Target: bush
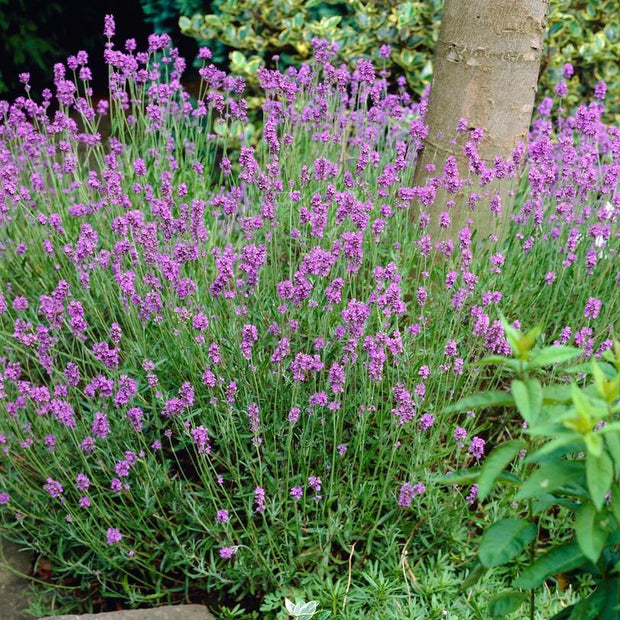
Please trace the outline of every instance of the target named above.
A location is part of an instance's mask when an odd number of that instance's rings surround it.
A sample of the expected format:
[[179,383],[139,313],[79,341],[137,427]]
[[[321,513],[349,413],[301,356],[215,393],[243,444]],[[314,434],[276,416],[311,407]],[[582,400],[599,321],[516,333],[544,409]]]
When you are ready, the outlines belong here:
[[[239,156],[231,159],[229,137],[243,135],[246,119],[242,81],[217,69],[202,50],[201,93],[195,106],[179,84],[185,64],[165,35],[152,35],[147,52],[119,51],[109,41],[104,54],[110,68],[110,99],[93,102],[83,53],[54,66],[55,90],[41,104],[24,97],[0,104],[0,223],[2,234],[0,261],[0,524],[7,535],[51,562],[54,585],[62,586],[67,611],[81,600],[118,600],[128,607],[183,599],[255,607],[300,588],[311,576],[336,585],[344,573],[357,585],[372,560],[382,565],[370,575],[376,585],[408,555],[422,565],[472,543],[463,530],[476,490],[436,486],[436,474],[481,462],[487,449],[519,424],[501,409],[486,416],[441,414],[445,406],[471,390],[502,385],[503,375],[481,370],[473,363],[485,355],[509,352],[496,305],[514,308],[520,323],[544,322],[562,345],[575,341],[588,358],[610,349],[615,313],[618,197],[617,130],[602,123],[603,104],[597,100],[564,117],[549,101],[534,125],[527,157],[518,148],[509,160],[459,180],[450,161],[425,189],[410,186],[425,127],[419,119],[422,108],[403,90],[393,95],[368,61],[359,61],[355,75],[331,68],[329,42],[315,41],[315,60],[285,74],[261,69],[257,75],[265,95],[263,140],[255,150],[243,141]],[[440,220],[445,223],[452,209],[475,208],[491,175],[513,180],[518,197],[506,240],[497,241],[467,227],[435,246],[426,211],[441,186],[453,196]],[[466,613],[476,601],[423,588],[407,593],[411,608]],[[372,617],[377,602],[356,599],[356,613]],[[467,146],[474,165],[481,129],[475,130]],[[348,589],[339,586],[338,606],[344,617]],[[100,122],[111,124],[111,136],[102,140]],[[513,208],[492,200],[494,215]],[[106,18],[106,35],[113,36],[113,20]],[[516,186],[524,165],[526,182]]]
[[[230,51],[231,69],[247,78],[253,87],[258,66],[268,63],[274,55],[279,55],[279,67],[298,66],[312,55],[312,37],[325,38],[337,44],[339,48],[333,64],[346,63],[351,70],[360,57],[371,58],[390,71],[392,76],[404,75],[413,92],[420,95],[432,77],[432,57],[438,37],[443,4],[442,0],[429,0],[425,2],[357,0],[353,2],[302,0],[283,2],[276,0],[261,1],[217,0],[211,4],[212,14],[180,13],[179,24],[183,32],[214,48],[220,61],[224,60],[226,51]],[[606,81],[610,94],[610,118],[617,113],[616,103],[620,98],[620,80],[617,63],[620,47],[618,20],[609,19],[617,12],[615,0],[593,1],[552,0],[539,91],[539,99],[552,95],[564,64],[570,63],[576,68],[572,83],[571,107],[592,92],[597,81]],[[391,47],[391,55],[384,46]]]

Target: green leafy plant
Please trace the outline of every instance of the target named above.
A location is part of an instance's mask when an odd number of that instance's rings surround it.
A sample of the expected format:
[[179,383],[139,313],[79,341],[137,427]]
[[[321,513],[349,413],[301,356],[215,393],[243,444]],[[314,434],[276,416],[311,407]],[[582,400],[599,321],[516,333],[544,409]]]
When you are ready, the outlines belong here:
[[[615,420],[620,408],[620,342],[616,341],[614,351],[606,351],[603,362],[596,360],[568,369],[569,375],[586,374],[592,379],[586,387],[580,387],[576,381],[543,384],[538,375],[542,369],[570,360],[580,354],[580,349],[564,346],[532,348],[541,330],[537,327],[524,335],[502,318],[505,333],[514,357],[492,356],[480,361],[508,369],[516,376],[511,382],[510,392],[484,391],[465,398],[447,409],[446,414],[478,407],[511,406],[516,408],[524,422],[523,437],[502,442],[491,452],[481,468],[450,473],[440,480],[447,484],[476,483],[478,502],[484,502],[500,483],[513,483],[519,491],[510,500],[526,504],[520,515],[499,520],[486,529],[480,541],[478,556],[482,569],[475,572],[478,577],[487,569],[507,564],[529,551],[529,562],[513,583],[514,589],[497,594],[489,603],[489,614],[494,617],[503,616],[518,609],[526,599],[530,599],[530,618],[534,617],[536,589],[551,576],[576,569],[591,574],[597,589],[570,608],[605,618],[617,617],[608,614],[620,604],[620,556],[616,548],[620,540],[620,422]],[[542,515],[551,511],[565,517],[571,514],[570,537],[563,541],[552,541],[550,548],[539,554]],[[522,451],[527,454],[518,476],[506,470]],[[568,608],[554,618],[569,618]]]
[[[214,56],[221,62],[228,56],[231,70],[245,77],[252,90],[256,92],[256,70],[275,55],[279,56],[279,67],[298,66],[312,55],[311,39],[318,37],[338,44],[339,49],[333,64],[346,63],[352,70],[359,57],[379,58],[381,46],[390,45],[392,54],[382,62],[393,78],[403,74],[414,93],[421,94],[432,78],[432,58],[439,33],[443,4],[442,0],[411,1],[367,0],[286,0],[216,0],[210,4],[211,12],[201,13],[195,8],[198,2],[169,0],[162,4],[178,7],[180,31],[214,48]],[[616,0],[593,1],[552,0],[538,92],[539,99],[552,95],[555,86],[561,78],[563,64],[572,63],[575,71],[567,101],[570,106],[575,106],[580,99],[593,92],[596,83],[603,80],[607,83],[609,99],[612,103],[608,116],[617,114],[616,102],[620,99],[620,81],[617,59],[620,54],[619,21],[609,17],[618,13]],[[143,6],[160,6],[153,0],[143,0]]]
[[551,94],[561,75],[562,66],[566,63],[572,63],[575,72],[570,81],[570,87],[567,102],[569,106],[575,106],[580,98],[593,91],[596,84],[600,81],[605,81],[608,88],[608,96],[614,107],[610,111],[618,121],[618,110],[617,103],[620,99],[620,72],[617,67],[620,54],[620,14],[616,0],[605,0],[595,2],[591,0],[551,0],[548,29],[539,85],[540,96],[546,96]]
[[146,21],[152,24],[155,31],[159,33],[167,32],[171,32],[177,23],[179,15],[191,15],[201,10],[209,7],[211,3],[206,3],[201,0],[140,0],[140,4],[144,13]]

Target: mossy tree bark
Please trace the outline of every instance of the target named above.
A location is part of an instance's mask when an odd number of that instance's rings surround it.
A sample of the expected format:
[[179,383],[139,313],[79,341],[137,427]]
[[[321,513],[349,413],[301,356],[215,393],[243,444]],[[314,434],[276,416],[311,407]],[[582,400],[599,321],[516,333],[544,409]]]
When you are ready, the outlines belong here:
[[[414,183],[423,186],[428,179],[427,164],[434,164],[439,174],[447,156],[452,155],[456,158],[461,177],[468,177],[468,164],[462,149],[470,133],[457,134],[456,130],[459,119],[466,118],[468,129],[483,127],[484,137],[477,150],[480,156],[491,168],[496,157],[509,158],[519,142],[526,143],[533,108],[549,0],[446,0],[435,57],[433,78],[425,120],[429,129],[416,169]],[[486,198],[487,206],[480,204],[473,215],[457,202],[451,213],[452,219],[451,232],[462,226],[469,216],[485,236],[496,231],[503,218],[492,218]],[[496,182],[482,190],[491,194],[497,193],[506,201],[510,182]],[[438,195],[432,209],[432,221],[437,221],[449,195]]]

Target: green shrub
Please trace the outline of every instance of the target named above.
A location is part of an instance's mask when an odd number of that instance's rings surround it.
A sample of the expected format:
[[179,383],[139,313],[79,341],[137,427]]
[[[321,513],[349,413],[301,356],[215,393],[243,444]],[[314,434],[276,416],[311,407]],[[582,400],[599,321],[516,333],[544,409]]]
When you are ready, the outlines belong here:
[[[225,49],[230,52],[231,69],[249,79],[250,86],[257,84],[254,76],[258,67],[275,55],[280,55],[279,66],[298,65],[312,55],[311,39],[317,36],[339,44],[339,51],[332,64],[346,63],[352,68],[361,56],[378,59],[381,45],[390,45],[393,53],[385,64],[393,76],[404,75],[411,89],[419,95],[432,78],[432,56],[438,36],[443,4],[442,0],[428,0],[424,2],[377,0],[356,0],[349,2],[334,0],[214,0],[211,14],[182,14],[178,22],[182,32],[216,48],[216,59],[224,59]],[[620,100],[620,84],[617,61],[620,51],[618,19],[609,19],[618,12],[616,0],[594,1],[552,0],[538,98],[551,95],[565,63],[573,63],[575,70],[569,103],[574,106],[579,99],[591,94],[597,81],[607,81],[610,102]],[[162,5],[179,4],[179,0],[161,0]]]
[[[476,483],[478,501],[486,500],[498,484],[507,483],[518,493],[504,491],[504,497],[512,503],[515,515],[494,522],[482,536],[478,555],[481,567],[476,574],[480,576],[488,569],[512,562],[522,556],[529,555],[529,561],[513,584],[516,589],[503,591],[489,601],[489,612],[492,617],[503,616],[518,609],[525,600],[530,601],[530,617],[534,618],[535,592],[551,576],[577,570],[590,576],[597,589],[553,618],[583,617],[610,618],[620,603],[620,553],[620,424],[617,419],[620,408],[620,342],[615,341],[613,350],[606,351],[601,360],[568,368],[567,373],[574,380],[555,383],[540,382],[541,369],[558,365],[579,355],[581,350],[573,347],[554,346],[531,350],[541,330],[535,329],[524,336],[503,320],[504,328],[514,357],[491,356],[479,363],[501,366],[514,376],[510,391],[483,391],[465,398],[447,409],[444,413],[491,407],[498,404],[516,407],[523,421],[522,438],[511,439],[500,444],[489,454],[483,466],[449,474],[441,479],[447,484]],[[557,518],[554,529],[543,535],[543,516],[551,511]],[[551,539],[551,548],[540,554],[536,551],[543,536]],[[586,375],[593,379],[586,387],[580,387],[575,380]],[[505,469],[520,456],[523,462],[511,469],[519,476]],[[560,537],[560,514],[569,533]]]
[[60,2],[48,2],[41,6],[33,6],[32,2],[28,3],[24,0],[0,0],[0,54],[2,61],[0,68],[0,94],[16,88],[18,84],[18,72],[47,72],[50,55],[59,55],[62,51],[62,47],[53,32],[46,31],[41,24],[63,11]]

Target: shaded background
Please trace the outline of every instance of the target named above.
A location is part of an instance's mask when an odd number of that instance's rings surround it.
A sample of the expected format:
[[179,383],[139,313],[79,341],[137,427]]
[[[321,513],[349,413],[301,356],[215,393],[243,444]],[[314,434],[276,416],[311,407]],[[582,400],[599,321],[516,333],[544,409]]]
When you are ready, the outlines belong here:
[[[169,32],[182,55],[190,59],[197,53],[198,45],[193,39],[180,34],[177,24],[178,13],[168,15],[162,10],[147,17],[139,0],[12,0],[0,0],[0,99],[10,100],[25,93],[17,77],[20,72],[29,72],[31,76],[32,98],[38,99],[42,89],[52,84],[52,66],[81,50],[87,51],[94,79],[93,84],[95,91],[105,89],[107,82],[107,70],[103,61],[105,39],[102,33],[104,14],[113,14],[116,21],[116,32],[115,43],[119,48],[127,38],[136,38],[139,48],[145,49],[148,35],[155,30]],[[210,2],[200,2],[201,6],[209,7]]]

